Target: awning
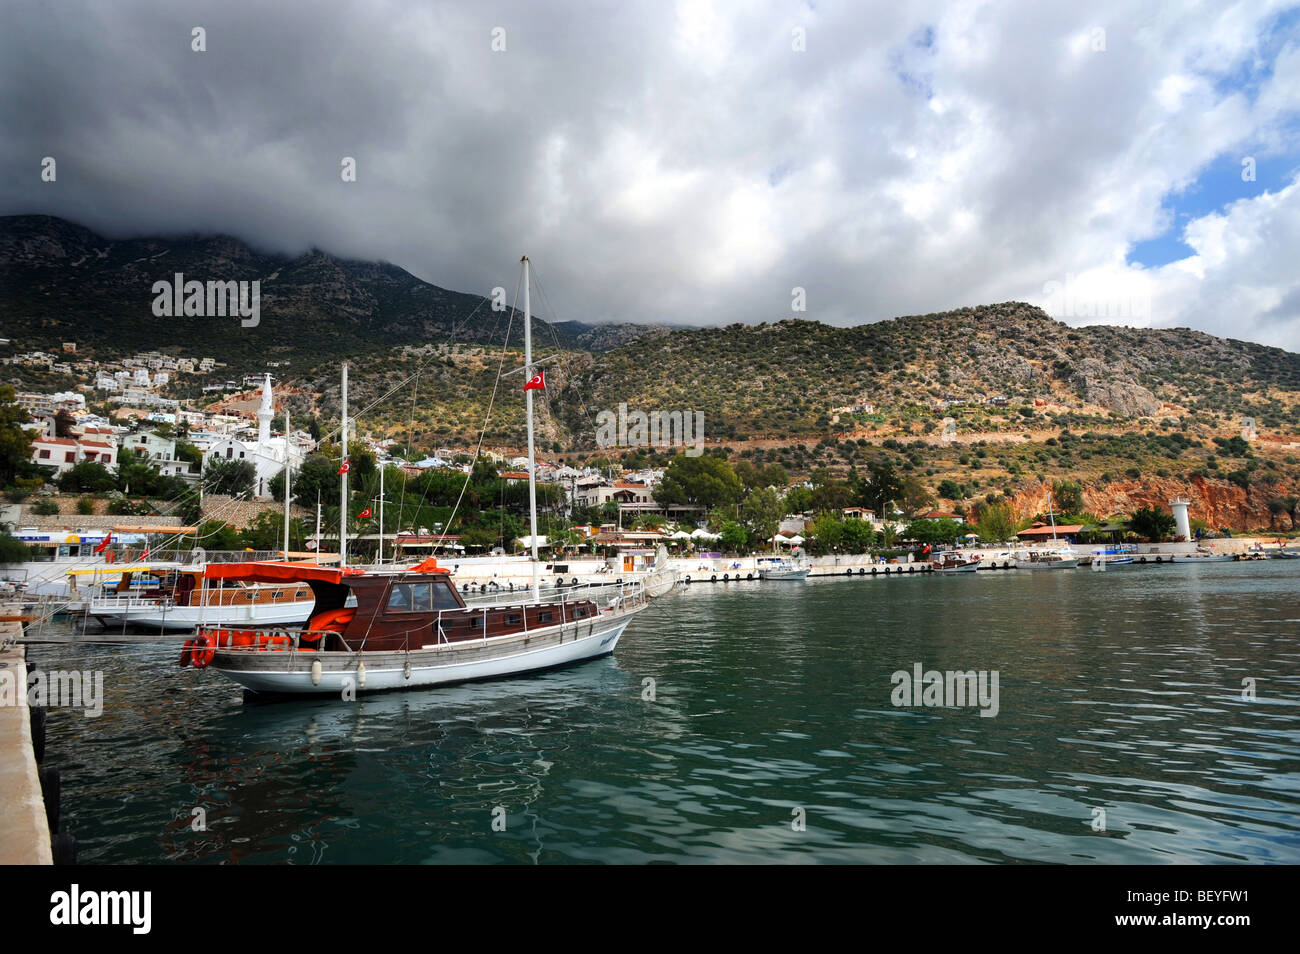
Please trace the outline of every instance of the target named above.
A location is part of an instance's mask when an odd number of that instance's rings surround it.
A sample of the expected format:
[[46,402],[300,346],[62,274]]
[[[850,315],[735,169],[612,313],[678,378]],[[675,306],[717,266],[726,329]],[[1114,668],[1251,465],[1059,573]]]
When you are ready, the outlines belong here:
[[345,576],[363,576],[365,571],[355,568],[327,568],[310,562],[296,563],[253,562],[249,563],[220,563],[208,564],[204,570],[204,579],[229,580],[241,580],[266,583],[323,582],[340,584]]
[[446,568],[438,565],[436,557],[429,557],[414,566],[410,568],[410,572],[431,573],[449,572]]

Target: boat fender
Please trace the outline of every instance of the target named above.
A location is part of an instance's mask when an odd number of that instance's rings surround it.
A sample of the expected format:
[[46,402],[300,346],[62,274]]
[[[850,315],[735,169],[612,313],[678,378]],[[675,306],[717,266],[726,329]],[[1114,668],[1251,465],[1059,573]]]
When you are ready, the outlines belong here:
[[871,569],[871,575],[877,575],[878,571],[876,567],[873,566]]
[[1163,558],[1159,556],[1157,556],[1155,562],[1157,563],[1161,563],[1163,562]]
[[68,866],[76,864],[77,851],[75,838],[70,834],[63,831],[53,836],[51,843],[52,862],[55,866]]
[[364,688],[366,679],[366,668],[364,662],[359,662],[356,672],[357,674],[357,684],[359,688]]
[[715,583],[717,582],[717,578],[716,574],[713,574],[710,581]]
[[403,675],[404,679],[409,680],[411,677],[411,666],[408,660],[404,665],[403,671]]
[[686,575],[688,576],[685,576],[684,582],[688,584],[692,581],[690,575]]
[[908,571],[910,573],[914,573],[915,571],[915,566],[909,566]]
[[865,568],[859,567],[858,571],[858,575],[865,575]]
[[192,652],[194,644],[192,640],[188,640],[184,643],[179,662],[179,666],[183,668],[191,664],[192,659]]
[[1147,558],[1144,556],[1140,558],[1139,562],[1143,564],[1148,563]]
[[61,776],[58,768],[44,768],[39,773],[39,777],[46,814],[48,829],[51,835],[58,834],[60,821],[60,806]]
[[30,725],[34,758],[38,765],[43,759],[45,747],[47,713],[44,706],[32,706],[30,710]]
[[212,662],[215,655],[215,649],[210,638],[205,634],[201,634],[194,641],[194,645],[191,655],[191,664],[196,668],[205,668]]
[[571,581],[571,585],[575,586],[579,585],[579,580],[577,577],[573,577]]
[[747,580],[751,580],[752,582],[753,577],[753,573],[749,573],[746,578]]
[[847,569],[845,575],[847,576],[851,576],[853,571],[852,572],[852,568],[848,568],[850,569]]
[[322,674],[322,664],[320,658],[313,660],[311,667],[311,680],[313,685],[317,687],[320,683]]

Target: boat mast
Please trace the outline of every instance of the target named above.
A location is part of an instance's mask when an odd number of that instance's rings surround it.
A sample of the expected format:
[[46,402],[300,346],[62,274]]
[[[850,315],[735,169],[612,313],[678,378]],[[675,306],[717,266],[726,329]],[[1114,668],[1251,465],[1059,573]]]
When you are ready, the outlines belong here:
[[348,366],[346,360],[342,366],[341,400],[342,404],[341,424],[341,446],[342,460],[340,468],[341,472],[340,542],[340,567],[346,567],[347,544],[348,504],[348,406],[347,402],[348,380]]
[[316,521],[316,560],[318,564],[320,560],[321,534],[321,511],[322,511],[319,485],[318,487],[318,499]]
[[1057,544],[1056,530],[1054,521],[1054,517],[1052,505],[1051,491],[1049,488],[1048,493],[1048,501],[1049,519],[1051,523],[1052,531],[1052,539],[1054,546]]
[[383,519],[384,517],[384,467],[382,462],[379,467],[380,476],[379,501],[379,534],[378,561],[379,565],[383,565],[384,527]]
[[[525,389],[527,425],[530,519],[531,566],[533,597],[535,601],[540,601],[540,587],[538,575],[538,542],[535,473],[534,427],[533,414],[533,390]],[[527,383],[531,381],[532,375],[530,289],[529,260],[526,255],[521,258],[524,269],[524,304],[525,360],[524,376]]]
[[289,558],[290,530],[290,419],[289,412],[286,405],[285,420],[285,487],[284,510],[284,558],[287,562]]

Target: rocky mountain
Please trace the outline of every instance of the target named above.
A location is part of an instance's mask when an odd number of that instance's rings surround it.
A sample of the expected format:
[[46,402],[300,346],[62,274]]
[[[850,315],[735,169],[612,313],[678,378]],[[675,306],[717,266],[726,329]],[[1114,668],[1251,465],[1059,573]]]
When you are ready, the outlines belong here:
[[[1016,407],[1052,406],[1098,423],[1146,418],[1252,416],[1262,428],[1294,428],[1300,391],[1300,355],[1246,342],[1226,340],[1187,329],[1139,329],[1108,326],[1068,327],[1027,303],[1008,302],[931,315],[906,317],[842,329],[802,320],[684,331],[643,339],[605,354],[572,383],[594,407],[610,407],[618,403],[664,409],[689,407],[703,411],[717,434],[731,439],[821,434],[833,424],[852,425],[852,416],[835,410],[866,403],[906,432],[906,418],[927,419],[938,406],[964,418],[963,430],[1017,429]],[[862,424],[886,423],[860,414]]]
[[[344,260],[317,249],[296,257],[263,253],[230,236],[144,237],[113,241],[76,224],[51,216],[25,215],[0,218],[0,327],[23,348],[42,349],[75,340],[80,350],[106,357],[178,344],[202,343],[203,354],[242,368],[277,358],[293,358],[296,366],[430,342],[500,342],[504,336],[509,312],[493,312],[487,299],[441,288],[423,281],[393,264]],[[260,281],[260,321],[255,327],[245,327],[239,317],[158,316],[154,312],[154,282],[173,281],[178,272],[188,281]],[[540,320],[535,328],[545,341],[583,350],[603,350],[655,330],[645,326],[592,327],[573,322],[552,328]]]

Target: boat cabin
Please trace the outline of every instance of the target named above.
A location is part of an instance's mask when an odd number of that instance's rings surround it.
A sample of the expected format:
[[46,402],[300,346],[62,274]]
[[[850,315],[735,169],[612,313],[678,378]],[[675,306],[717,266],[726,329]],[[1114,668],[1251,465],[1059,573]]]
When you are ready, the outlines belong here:
[[431,559],[410,570],[388,573],[368,573],[359,569],[324,568],[314,564],[259,563],[209,565],[205,570],[206,578],[288,584],[296,581],[310,588],[315,601],[312,613],[298,634],[300,648],[324,651],[406,651],[537,630],[598,616],[598,605],[590,599],[562,599],[557,602],[469,607],[452,583],[450,573]]

